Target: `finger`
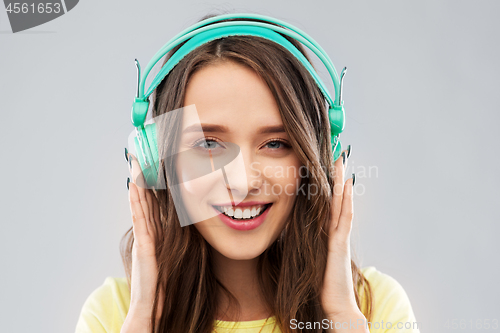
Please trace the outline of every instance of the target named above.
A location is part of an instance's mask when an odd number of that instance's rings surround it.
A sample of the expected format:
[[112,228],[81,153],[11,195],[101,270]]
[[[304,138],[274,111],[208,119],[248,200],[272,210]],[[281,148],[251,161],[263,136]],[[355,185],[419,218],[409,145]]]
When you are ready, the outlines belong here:
[[150,216],[150,211],[146,195],[147,190],[144,185],[146,182],[143,175],[142,170],[140,166],[138,161],[134,155],[129,154],[129,158],[131,159],[132,169],[131,168],[132,181],[136,186],[139,196],[141,205],[146,219],[148,220]]
[[154,225],[153,208],[152,195],[150,190],[146,190],[146,192],[145,193],[149,211],[149,214],[147,222],[147,226],[149,234],[154,238],[155,233],[154,229]]
[[335,161],[334,166],[334,175],[333,196],[332,201],[331,224],[331,228],[335,229],[337,227],[338,221],[340,215],[342,203],[342,199],[344,188],[344,169],[343,162],[345,159],[347,151],[343,151],[340,157]]
[[153,218],[155,230],[156,235],[160,235],[159,233],[161,229],[160,213],[159,209],[159,205],[157,200],[156,195],[152,194],[153,208]]
[[348,239],[352,228],[353,212],[353,182],[355,175],[353,174],[352,178],[348,179],[345,183],[344,192],[342,203],[341,213],[339,219],[338,227],[337,229],[341,236]]
[[149,236],[146,225],[146,218],[142,208],[139,195],[137,186],[134,183],[130,182],[129,187],[129,197],[130,207],[132,215],[134,237],[135,241],[139,241],[145,237]]
[[345,175],[347,171],[347,167],[349,159],[348,156],[349,158],[351,148],[350,144],[347,149],[343,152],[345,152],[344,171],[344,175]]

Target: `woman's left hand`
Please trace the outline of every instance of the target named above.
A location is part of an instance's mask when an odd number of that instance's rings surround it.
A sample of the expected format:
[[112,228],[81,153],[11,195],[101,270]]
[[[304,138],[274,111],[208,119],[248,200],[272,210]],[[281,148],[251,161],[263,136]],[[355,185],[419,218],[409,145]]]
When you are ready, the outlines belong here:
[[[356,321],[364,317],[357,305],[353,288],[353,278],[351,268],[350,243],[350,237],[353,215],[353,188],[355,177],[348,179],[344,184],[344,174],[347,163],[347,156],[348,152],[346,149],[334,164],[334,189],[333,193],[331,219],[329,229],[329,234],[328,255],[323,287],[321,295],[321,303],[328,320],[339,321],[351,320]],[[343,162],[345,156],[345,162]]]

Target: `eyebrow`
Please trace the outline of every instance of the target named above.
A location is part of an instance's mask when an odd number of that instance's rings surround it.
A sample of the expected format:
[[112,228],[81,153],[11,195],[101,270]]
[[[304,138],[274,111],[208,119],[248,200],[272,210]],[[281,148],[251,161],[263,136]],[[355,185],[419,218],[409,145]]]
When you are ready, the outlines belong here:
[[[225,133],[229,132],[229,128],[227,126],[214,124],[194,124],[183,129],[183,133],[198,132],[202,131],[206,133]],[[258,134],[279,133],[284,133],[286,132],[283,125],[277,125],[273,126],[267,126],[259,128]]]

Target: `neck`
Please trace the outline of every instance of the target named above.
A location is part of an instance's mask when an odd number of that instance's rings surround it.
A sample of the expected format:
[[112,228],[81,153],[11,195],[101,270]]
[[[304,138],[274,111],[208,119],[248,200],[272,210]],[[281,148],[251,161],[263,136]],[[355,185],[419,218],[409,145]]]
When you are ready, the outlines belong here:
[[216,318],[219,320],[229,321],[247,321],[264,319],[270,316],[271,312],[264,302],[257,277],[257,265],[259,258],[244,260],[236,260],[228,258],[224,256],[214,249],[214,264],[215,274],[221,282],[231,293],[237,299],[240,306],[240,311],[238,319],[236,320],[237,312],[230,302],[228,297],[222,292],[220,293],[218,311]]

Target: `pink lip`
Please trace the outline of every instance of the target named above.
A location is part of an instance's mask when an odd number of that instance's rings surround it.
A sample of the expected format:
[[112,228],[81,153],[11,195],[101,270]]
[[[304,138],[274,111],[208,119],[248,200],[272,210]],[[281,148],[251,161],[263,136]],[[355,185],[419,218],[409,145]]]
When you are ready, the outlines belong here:
[[217,204],[214,206],[227,206],[240,207],[244,207],[258,205],[265,205],[270,203],[271,202],[257,201],[249,201],[245,202],[241,202],[238,204],[234,205],[231,203],[227,203]]
[[[239,221],[236,221],[225,215],[214,208],[217,212],[218,216],[221,220],[223,222],[228,226],[236,230],[242,230],[242,231],[255,229],[263,223],[269,211],[272,207],[272,205],[266,209],[262,214],[255,218],[251,219],[247,219]],[[250,207],[250,205],[245,205]],[[257,204],[250,204],[255,205]]]

